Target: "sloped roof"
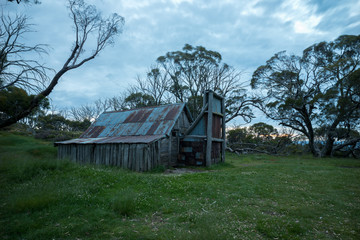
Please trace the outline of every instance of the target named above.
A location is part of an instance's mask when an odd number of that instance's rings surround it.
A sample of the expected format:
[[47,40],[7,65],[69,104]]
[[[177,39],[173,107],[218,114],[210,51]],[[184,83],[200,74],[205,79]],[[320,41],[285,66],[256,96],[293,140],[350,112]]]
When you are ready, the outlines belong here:
[[97,120],[77,139],[55,143],[58,144],[68,144],[75,143],[79,144],[98,143],[149,143],[170,135],[171,131],[180,115],[184,109],[187,114],[191,122],[192,118],[184,102],[175,104],[142,108],[130,110],[122,111],[105,112],[101,114]]
[[99,118],[82,134],[80,138],[93,138],[104,137],[127,136],[163,135],[169,135],[176,121],[184,108],[185,104],[183,103],[177,103],[179,104],[166,105],[142,108],[132,110],[113,112],[105,112],[99,116]]

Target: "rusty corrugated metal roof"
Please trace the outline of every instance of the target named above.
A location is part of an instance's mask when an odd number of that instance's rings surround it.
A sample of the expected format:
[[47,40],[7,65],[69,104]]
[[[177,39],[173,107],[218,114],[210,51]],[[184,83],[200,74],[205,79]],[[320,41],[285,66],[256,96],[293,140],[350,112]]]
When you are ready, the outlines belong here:
[[64,144],[94,144],[117,143],[150,143],[166,137],[166,136],[170,135],[171,131],[180,115],[184,109],[190,121],[192,120],[191,116],[184,102],[176,104],[166,105],[142,108],[131,110],[107,112],[102,113],[99,117],[79,138],[61,142],[56,142],[55,145]]
[[127,111],[109,112],[105,112],[99,116],[99,118],[82,134],[80,138],[96,138],[107,137],[130,136],[164,135],[169,135],[176,121],[185,107],[185,103],[177,103],[179,104],[166,105],[136,109]]
[[165,135],[151,135],[147,136],[129,136],[109,137],[89,138],[80,138],[59,142],[55,143],[55,145],[62,144],[96,144],[117,143],[149,143],[165,138]]

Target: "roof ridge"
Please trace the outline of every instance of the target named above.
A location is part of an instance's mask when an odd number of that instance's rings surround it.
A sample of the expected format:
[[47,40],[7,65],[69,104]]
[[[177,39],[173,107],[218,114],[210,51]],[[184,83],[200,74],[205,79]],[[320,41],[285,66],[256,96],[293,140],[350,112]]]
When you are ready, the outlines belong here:
[[175,105],[184,105],[187,103],[174,103],[172,104],[157,105],[151,106],[146,106],[138,108],[130,109],[123,110],[113,111],[105,111],[102,113],[108,113],[123,112],[132,111],[144,109],[157,108],[168,106]]

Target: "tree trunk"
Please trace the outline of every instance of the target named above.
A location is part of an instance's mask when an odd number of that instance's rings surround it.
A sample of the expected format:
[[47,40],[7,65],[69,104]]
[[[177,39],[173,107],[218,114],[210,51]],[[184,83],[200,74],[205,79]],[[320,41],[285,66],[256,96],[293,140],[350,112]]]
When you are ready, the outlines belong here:
[[308,141],[309,139],[309,146],[310,150],[313,155],[313,156],[318,157],[320,156],[320,153],[318,149],[315,145],[314,139],[314,135],[313,134],[309,134]]
[[333,149],[334,143],[334,139],[330,136],[328,136],[326,140],[325,144],[321,152],[321,156],[319,157],[325,157],[332,156]]
[[20,113],[7,119],[0,121],[0,129],[11,125],[14,124],[23,118],[29,115],[34,109],[38,107],[43,99],[49,95],[57,84],[61,76],[69,70],[69,68],[65,67],[63,67],[54,77],[47,88],[43,91],[34,97],[34,98],[31,102],[28,108],[25,109]]

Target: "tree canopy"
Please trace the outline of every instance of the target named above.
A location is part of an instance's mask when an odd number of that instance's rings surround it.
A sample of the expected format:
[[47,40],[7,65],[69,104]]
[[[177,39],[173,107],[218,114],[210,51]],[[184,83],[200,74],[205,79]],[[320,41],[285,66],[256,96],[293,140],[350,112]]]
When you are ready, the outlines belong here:
[[[263,111],[269,118],[280,122],[281,125],[291,128],[305,135],[308,139],[311,152],[317,156],[330,156],[334,150],[352,145],[360,140],[356,137],[350,137],[345,140],[337,137],[336,132],[340,127],[349,131],[359,129],[360,123],[360,36],[344,35],[331,42],[323,42],[315,44],[304,50],[302,56],[288,55],[284,52],[279,52],[267,61],[265,65],[259,67],[253,74],[251,82],[252,89],[261,88],[262,95],[258,96],[256,100],[257,107]],[[321,142],[314,129],[321,126],[325,137]]]

